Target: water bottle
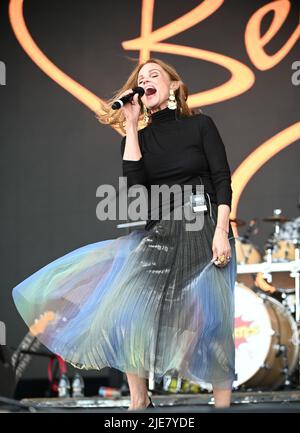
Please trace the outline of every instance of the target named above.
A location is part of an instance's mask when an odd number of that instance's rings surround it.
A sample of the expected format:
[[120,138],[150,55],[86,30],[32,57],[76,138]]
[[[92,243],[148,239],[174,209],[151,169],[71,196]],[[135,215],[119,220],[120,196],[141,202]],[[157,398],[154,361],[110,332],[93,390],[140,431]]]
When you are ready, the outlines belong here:
[[70,383],[68,377],[64,372],[61,376],[58,386],[58,395],[61,399],[62,398],[70,397]]
[[84,395],[84,381],[82,377],[79,373],[76,373],[73,379],[72,386],[72,396],[76,398],[77,397],[83,397]]

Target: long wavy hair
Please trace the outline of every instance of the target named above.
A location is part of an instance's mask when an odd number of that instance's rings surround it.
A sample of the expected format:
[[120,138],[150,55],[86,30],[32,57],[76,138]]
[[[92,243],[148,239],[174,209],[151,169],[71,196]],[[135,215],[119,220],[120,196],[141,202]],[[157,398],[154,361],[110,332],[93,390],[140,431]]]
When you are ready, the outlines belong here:
[[[188,89],[177,72],[172,66],[161,60],[156,58],[151,58],[144,62],[136,65],[129,77],[122,87],[118,89],[110,99],[106,101],[106,105],[101,104],[100,108],[95,114],[99,122],[108,125],[114,125],[116,129],[120,129],[126,136],[126,119],[122,110],[113,110],[111,106],[115,100],[119,99],[120,95],[129,89],[131,89],[137,86],[138,76],[140,70],[146,63],[155,63],[161,66],[168,74],[171,80],[179,81],[180,83],[179,87],[174,92],[177,103],[177,112],[180,116],[185,117],[192,116],[197,113],[203,111],[200,109],[190,109],[186,103],[188,96]],[[141,129],[147,126],[151,121],[151,115],[149,110],[145,107],[149,119],[147,123],[145,120],[143,103],[138,99],[140,107],[140,116],[138,122],[138,129]]]

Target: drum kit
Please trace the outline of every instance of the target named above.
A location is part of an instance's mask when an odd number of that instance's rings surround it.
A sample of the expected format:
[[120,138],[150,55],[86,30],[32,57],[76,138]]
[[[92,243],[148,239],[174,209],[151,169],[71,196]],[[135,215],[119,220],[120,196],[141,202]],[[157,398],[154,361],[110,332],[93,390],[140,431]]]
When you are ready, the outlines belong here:
[[[250,221],[244,234],[235,238],[237,265],[237,276],[235,286],[235,367],[238,379],[233,383],[233,387],[238,390],[273,390],[300,387],[300,353],[299,349],[300,337],[300,217],[289,219],[283,216],[281,209],[274,209],[272,216],[263,219],[264,222],[273,223],[273,229],[268,238],[263,250],[250,240],[251,236],[258,232],[256,218]],[[198,393],[202,391],[212,391],[212,384],[193,382],[181,379],[176,371],[171,371],[163,377],[163,391],[170,393]],[[245,221],[237,219],[230,219],[230,223],[238,227],[246,225]],[[149,389],[156,388],[153,377],[149,382]]]
[[[299,350],[300,310],[300,217],[291,220],[283,216],[281,209],[275,209],[272,216],[262,220],[273,224],[273,230],[269,236],[262,250],[249,239],[258,232],[256,219],[251,220],[243,236],[235,237],[237,264],[237,275],[235,289],[235,367],[237,378],[232,387],[237,390],[263,390],[272,391],[278,389],[286,389],[300,386],[300,354]],[[205,383],[198,384],[182,380],[174,371],[164,377],[163,389],[168,392],[179,393],[193,392],[198,394],[201,390],[212,391],[211,384]],[[244,221],[236,219],[230,219],[231,224],[240,227],[246,225]]]
[[[237,272],[237,277],[235,289],[235,329],[236,371],[238,378],[234,384],[236,388],[248,389],[257,388],[271,390],[299,385],[300,371],[299,349],[300,301],[300,217],[291,220],[283,216],[281,209],[275,209],[272,216],[262,219],[273,224],[273,229],[262,250],[250,240],[251,235],[257,233],[257,220],[251,220],[244,235],[236,238]],[[230,220],[237,226],[243,226],[246,222],[239,220]]]

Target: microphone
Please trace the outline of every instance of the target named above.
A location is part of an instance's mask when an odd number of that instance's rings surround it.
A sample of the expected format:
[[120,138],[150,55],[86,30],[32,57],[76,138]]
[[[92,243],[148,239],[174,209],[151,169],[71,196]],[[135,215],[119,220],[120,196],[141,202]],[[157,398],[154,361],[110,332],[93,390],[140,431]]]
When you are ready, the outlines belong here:
[[141,98],[143,96],[145,92],[143,88],[138,86],[139,87],[132,88],[133,92],[130,93],[117,100],[113,103],[111,108],[114,110],[119,109],[125,104],[130,101],[131,101],[135,93],[138,93]]

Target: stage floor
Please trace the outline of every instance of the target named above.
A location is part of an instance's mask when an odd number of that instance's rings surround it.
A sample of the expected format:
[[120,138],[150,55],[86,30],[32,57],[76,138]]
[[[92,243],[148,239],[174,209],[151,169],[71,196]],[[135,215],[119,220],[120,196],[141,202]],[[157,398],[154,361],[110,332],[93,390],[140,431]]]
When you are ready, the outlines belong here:
[[[257,392],[233,392],[232,399],[232,405],[230,409],[226,409],[226,411],[237,412],[300,412],[300,389],[291,391]],[[84,412],[126,412],[129,404],[129,397],[112,398],[90,397],[82,398],[46,398],[24,399],[20,401],[25,405],[33,407],[39,412],[67,411]],[[147,412],[203,412],[221,411],[223,409],[215,409],[213,404],[212,394],[184,394],[152,395],[152,400],[157,408],[147,410]]]

